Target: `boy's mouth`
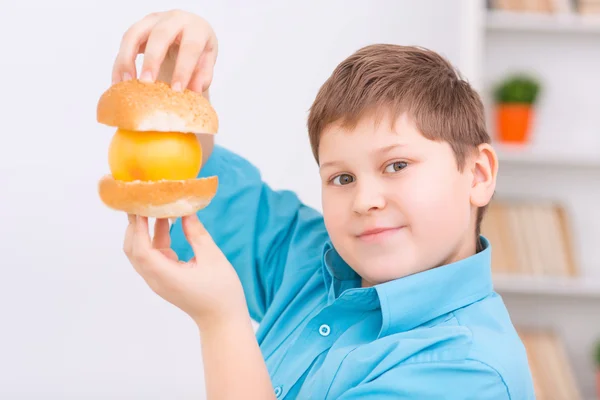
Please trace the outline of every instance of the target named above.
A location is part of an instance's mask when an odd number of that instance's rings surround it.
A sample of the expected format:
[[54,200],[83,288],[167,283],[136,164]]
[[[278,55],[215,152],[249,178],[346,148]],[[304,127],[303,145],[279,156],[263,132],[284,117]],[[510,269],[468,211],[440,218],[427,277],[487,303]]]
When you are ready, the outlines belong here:
[[378,227],[370,228],[364,231],[357,236],[359,239],[368,242],[379,241],[385,239],[401,230],[405,226],[400,226],[398,227]]

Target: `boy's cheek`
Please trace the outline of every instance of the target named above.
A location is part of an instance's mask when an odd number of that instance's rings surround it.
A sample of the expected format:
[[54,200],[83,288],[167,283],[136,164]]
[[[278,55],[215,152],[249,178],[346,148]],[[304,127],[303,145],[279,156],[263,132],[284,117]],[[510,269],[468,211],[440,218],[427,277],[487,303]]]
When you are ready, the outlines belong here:
[[399,193],[404,193],[397,203],[408,223],[411,227],[411,232],[417,241],[434,241],[450,235],[452,230],[460,228],[469,217],[469,200],[468,193],[463,193],[460,187],[455,186],[456,182],[432,181],[428,183],[411,184],[411,188],[406,188]]
[[344,200],[333,196],[324,196],[322,204],[324,221],[327,229],[331,235],[338,234],[346,223],[347,217],[347,206]]

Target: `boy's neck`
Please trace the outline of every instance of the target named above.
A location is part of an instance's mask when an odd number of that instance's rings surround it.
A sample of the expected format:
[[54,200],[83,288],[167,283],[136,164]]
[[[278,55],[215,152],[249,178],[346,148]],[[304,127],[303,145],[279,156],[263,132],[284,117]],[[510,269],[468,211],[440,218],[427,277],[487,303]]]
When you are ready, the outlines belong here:
[[[443,262],[440,264],[430,268],[425,269],[424,271],[435,268],[442,267],[446,265],[466,259],[478,253],[483,250],[482,244],[480,238],[477,238],[474,244],[469,244],[464,247],[460,247]],[[365,279],[361,277],[361,287],[364,288],[375,286],[375,283],[370,282]],[[409,275],[402,275],[396,278],[397,280]]]

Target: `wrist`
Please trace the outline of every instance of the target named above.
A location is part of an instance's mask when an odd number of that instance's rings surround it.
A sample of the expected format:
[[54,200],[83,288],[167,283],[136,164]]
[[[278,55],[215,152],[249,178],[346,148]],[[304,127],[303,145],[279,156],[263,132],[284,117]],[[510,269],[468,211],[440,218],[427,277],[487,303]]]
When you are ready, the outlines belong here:
[[246,309],[245,309],[235,313],[223,313],[219,315],[198,317],[193,319],[198,329],[202,335],[219,334],[230,331],[237,331],[244,330],[249,327],[252,328],[252,325],[250,316]]

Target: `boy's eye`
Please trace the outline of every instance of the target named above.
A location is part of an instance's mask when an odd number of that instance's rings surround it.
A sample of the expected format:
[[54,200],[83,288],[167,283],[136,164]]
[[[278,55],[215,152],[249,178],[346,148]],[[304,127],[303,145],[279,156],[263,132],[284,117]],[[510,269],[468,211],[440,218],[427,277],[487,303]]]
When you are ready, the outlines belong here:
[[385,170],[386,172],[391,173],[396,172],[403,169],[407,166],[407,163],[405,162],[395,162],[388,165]]
[[331,181],[336,185],[345,185],[353,182],[354,178],[351,175],[347,174],[342,174],[337,176]]

